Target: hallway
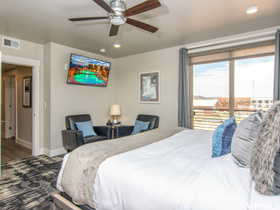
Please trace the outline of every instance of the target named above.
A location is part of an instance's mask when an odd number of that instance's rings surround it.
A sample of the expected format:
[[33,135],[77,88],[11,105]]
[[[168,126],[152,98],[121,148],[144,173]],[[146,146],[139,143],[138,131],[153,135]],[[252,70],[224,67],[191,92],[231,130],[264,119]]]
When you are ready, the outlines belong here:
[[1,165],[8,162],[16,160],[20,160],[26,157],[28,157],[32,155],[32,151],[29,149],[20,145],[15,142],[15,139],[11,138],[12,139],[1,139]]

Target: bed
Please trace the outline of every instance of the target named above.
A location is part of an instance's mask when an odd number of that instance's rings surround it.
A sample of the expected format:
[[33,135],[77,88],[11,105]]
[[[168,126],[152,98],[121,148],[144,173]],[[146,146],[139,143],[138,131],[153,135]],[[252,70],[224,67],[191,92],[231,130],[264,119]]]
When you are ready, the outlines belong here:
[[[80,169],[77,165],[76,158],[80,161],[91,159],[87,154],[86,148],[82,148],[79,155],[75,157],[71,153],[64,158],[63,165],[58,178],[57,187],[60,191],[66,193],[73,198],[74,203],[82,204],[86,204],[97,210],[210,210],[280,210],[280,197],[264,196],[257,193],[251,180],[249,169],[238,167],[232,160],[231,155],[227,155],[220,158],[211,158],[211,142],[212,132],[195,130],[179,130],[167,132],[163,136],[162,131],[158,130],[143,134],[137,135],[127,140],[117,140],[111,144],[121,145],[123,141],[132,144],[131,140],[141,139],[152,139],[143,145],[124,152],[118,152],[105,158],[96,166],[91,165]],[[83,171],[79,174],[85,176],[80,179],[74,176],[69,178],[65,172],[71,170],[75,173],[80,170]],[[88,175],[91,179],[86,180],[87,186],[83,189],[79,189],[79,182],[83,182]],[[89,167],[97,168],[95,173],[89,173]],[[95,146],[91,146],[101,148],[104,146]],[[67,183],[64,179],[68,179]]]

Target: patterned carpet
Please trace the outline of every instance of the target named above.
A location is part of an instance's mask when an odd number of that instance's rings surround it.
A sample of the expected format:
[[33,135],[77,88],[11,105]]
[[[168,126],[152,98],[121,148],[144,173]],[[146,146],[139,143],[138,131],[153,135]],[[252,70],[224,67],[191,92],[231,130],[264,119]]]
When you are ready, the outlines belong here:
[[20,161],[9,162],[2,167],[2,176],[0,179],[0,210],[34,210],[48,210],[52,208],[51,205],[52,205],[49,194],[55,190],[56,181],[59,170],[61,166],[62,157],[58,157],[52,158],[42,155],[42,156],[26,158]]

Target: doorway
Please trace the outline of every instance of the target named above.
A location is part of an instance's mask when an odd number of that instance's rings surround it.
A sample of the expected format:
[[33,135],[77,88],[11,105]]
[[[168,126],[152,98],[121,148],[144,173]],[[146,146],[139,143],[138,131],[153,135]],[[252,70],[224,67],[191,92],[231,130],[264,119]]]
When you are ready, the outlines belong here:
[[18,160],[32,155],[32,140],[33,126],[32,93],[32,67],[26,66],[17,65],[6,63],[2,63],[2,98],[1,109],[2,113],[1,117],[2,149],[2,163],[4,163],[15,160]]

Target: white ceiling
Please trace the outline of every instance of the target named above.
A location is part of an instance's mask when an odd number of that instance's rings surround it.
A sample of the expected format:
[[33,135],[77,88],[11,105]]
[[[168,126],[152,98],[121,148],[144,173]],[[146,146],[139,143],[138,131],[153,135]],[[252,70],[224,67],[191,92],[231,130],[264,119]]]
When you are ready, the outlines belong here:
[[[134,17],[134,18],[161,28],[156,34],[151,34],[140,29],[127,25],[123,26],[118,37],[123,46],[119,49],[113,49],[112,44],[115,40],[108,37],[109,25],[107,21],[90,21],[80,24],[72,23],[67,20],[70,17],[95,16],[101,16],[106,15],[106,12],[91,0],[2,0],[0,4],[0,33],[10,36],[43,44],[50,41],[93,52],[98,53],[100,48],[107,48],[107,56],[114,57],[119,57],[164,48],[187,43],[215,38],[280,25],[280,0],[171,0],[161,0],[163,7],[156,9]],[[256,5],[260,8],[257,14],[249,16],[245,13],[246,9],[252,5]],[[144,1],[142,0],[127,0],[128,8]]]

